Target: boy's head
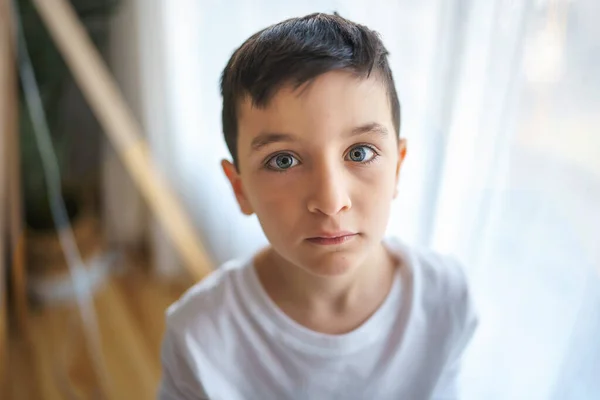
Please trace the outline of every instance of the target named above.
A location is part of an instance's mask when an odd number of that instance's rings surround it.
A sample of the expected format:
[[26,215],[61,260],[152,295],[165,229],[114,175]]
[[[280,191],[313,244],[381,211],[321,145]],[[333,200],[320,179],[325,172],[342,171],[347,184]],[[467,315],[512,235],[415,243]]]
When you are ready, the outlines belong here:
[[222,163],[243,213],[256,213],[267,237],[278,254],[287,261],[319,275],[335,275],[361,264],[378,249],[386,227],[392,200],[395,196],[400,167],[405,155],[405,141],[399,139],[400,107],[385,49],[378,35],[367,28],[336,15],[314,14],[305,17],[290,19],[269,27],[253,35],[234,53],[223,72],[221,83],[223,102],[222,122],[226,141],[234,161]]

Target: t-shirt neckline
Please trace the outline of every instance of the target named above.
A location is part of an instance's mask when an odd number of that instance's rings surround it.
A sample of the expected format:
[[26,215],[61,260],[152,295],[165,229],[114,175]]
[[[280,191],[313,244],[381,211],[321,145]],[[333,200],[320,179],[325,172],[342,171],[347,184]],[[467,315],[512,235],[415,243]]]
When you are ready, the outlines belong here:
[[241,283],[244,304],[252,311],[258,324],[271,336],[282,341],[286,345],[301,351],[323,355],[339,355],[348,354],[362,349],[376,342],[383,337],[387,336],[398,316],[396,315],[401,305],[402,270],[410,260],[405,254],[401,254],[400,243],[384,240],[384,245],[395,255],[400,256],[403,260],[403,266],[396,269],[392,285],[384,301],[379,307],[365,322],[355,329],[347,333],[341,334],[328,334],[314,331],[295,321],[281,310],[267,294],[259,279],[252,257],[244,269],[244,276]]

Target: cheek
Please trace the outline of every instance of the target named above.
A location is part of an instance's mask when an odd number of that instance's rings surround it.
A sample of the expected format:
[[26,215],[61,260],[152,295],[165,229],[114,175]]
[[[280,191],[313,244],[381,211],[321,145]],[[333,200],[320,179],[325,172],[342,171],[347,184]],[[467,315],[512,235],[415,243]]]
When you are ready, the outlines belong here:
[[388,169],[383,169],[375,170],[376,169],[357,175],[357,183],[353,191],[354,193],[352,201],[356,212],[358,212],[363,222],[370,225],[377,224],[377,225],[385,223],[392,203],[395,186],[395,174]]
[[395,185],[395,171],[389,162],[382,162],[381,164],[361,167],[357,167],[351,173],[355,184],[354,190],[360,194],[360,196],[374,202],[391,200]]
[[247,185],[253,190],[248,193],[248,199],[260,220],[266,223],[271,221],[277,222],[293,217],[297,212],[298,206],[298,202],[301,197],[298,192],[301,190],[301,183],[291,177],[276,173],[266,173],[255,176]]

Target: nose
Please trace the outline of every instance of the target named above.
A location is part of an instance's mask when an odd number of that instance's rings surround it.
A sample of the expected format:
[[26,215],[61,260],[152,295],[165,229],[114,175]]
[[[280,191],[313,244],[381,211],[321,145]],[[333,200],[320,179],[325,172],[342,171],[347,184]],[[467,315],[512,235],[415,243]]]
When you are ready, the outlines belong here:
[[314,169],[313,173],[309,179],[310,194],[307,203],[308,210],[312,213],[318,213],[330,216],[335,216],[341,212],[349,210],[352,206],[349,191],[348,184],[344,175],[342,168],[334,165],[323,165]]

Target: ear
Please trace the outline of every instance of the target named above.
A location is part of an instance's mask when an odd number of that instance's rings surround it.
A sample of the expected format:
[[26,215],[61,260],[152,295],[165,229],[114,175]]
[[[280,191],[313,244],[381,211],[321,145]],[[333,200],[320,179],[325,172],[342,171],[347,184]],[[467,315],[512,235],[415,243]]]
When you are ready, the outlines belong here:
[[395,184],[396,185],[394,193],[393,198],[396,198],[398,195],[398,186],[401,168],[407,153],[407,144],[406,139],[402,138],[400,140],[399,138],[398,149],[399,155],[396,169]]
[[223,170],[231,185],[236,198],[241,210],[245,215],[249,215],[253,214],[253,210],[247,198],[243,187],[241,178],[235,165],[230,162],[226,160],[222,160],[221,165]]

